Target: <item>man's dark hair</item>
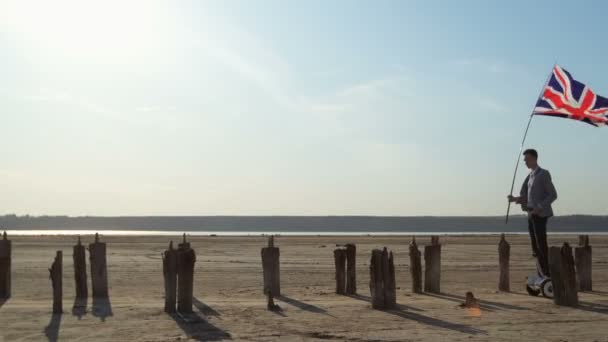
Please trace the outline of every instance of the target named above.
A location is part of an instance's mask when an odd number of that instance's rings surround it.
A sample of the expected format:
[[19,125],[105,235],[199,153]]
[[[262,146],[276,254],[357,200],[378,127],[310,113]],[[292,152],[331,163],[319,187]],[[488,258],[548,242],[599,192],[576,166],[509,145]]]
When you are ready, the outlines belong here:
[[524,157],[526,155],[530,155],[534,157],[536,159],[538,159],[538,154],[536,150],[534,149],[526,149],[523,153]]

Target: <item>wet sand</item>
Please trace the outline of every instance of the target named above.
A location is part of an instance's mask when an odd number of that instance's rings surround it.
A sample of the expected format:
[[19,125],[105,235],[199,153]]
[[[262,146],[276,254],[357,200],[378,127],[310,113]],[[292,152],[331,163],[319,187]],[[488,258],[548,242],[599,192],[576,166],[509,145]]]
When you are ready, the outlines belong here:
[[[75,289],[71,249],[77,238],[68,236],[13,236],[13,297],[5,302],[0,302],[0,341],[81,340],[128,341],[215,340],[225,339],[257,341],[273,340],[430,341],[510,340],[585,341],[608,341],[608,236],[592,236],[594,293],[580,293],[581,306],[577,308],[558,307],[549,299],[528,296],[524,289],[525,277],[535,268],[527,236],[507,236],[511,246],[511,293],[497,292],[498,274],[497,236],[458,236],[442,237],[442,295],[415,295],[411,293],[408,250],[409,237],[277,237],[275,243],[281,250],[281,282],[283,297],[276,300],[282,312],[266,311],[266,299],[262,292],[262,274],[260,250],[266,243],[265,237],[194,237],[189,239],[197,254],[194,288],[196,314],[187,321],[163,313],[164,304],[161,253],[172,239],[177,241],[181,237],[127,236],[102,236],[102,241],[107,242],[110,301],[99,303],[89,299],[85,306],[73,310]],[[384,247],[394,250],[399,309],[387,311],[372,310],[369,303],[369,259],[371,249]],[[348,242],[357,243],[357,285],[359,295],[351,297],[335,295],[333,250],[336,245]],[[57,250],[63,250],[64,315],[52,315],[52,294],[48,270]],[[467,291],[472,291],[482,304],[481,312],[459,308]],[[576,246],[576,236],[550,235],[550,245],[559,245],[565,240]],[[429,242],[429,237],[418,239],[420,247]],[[92,236],[85,236],[82,243],[92,243]]]

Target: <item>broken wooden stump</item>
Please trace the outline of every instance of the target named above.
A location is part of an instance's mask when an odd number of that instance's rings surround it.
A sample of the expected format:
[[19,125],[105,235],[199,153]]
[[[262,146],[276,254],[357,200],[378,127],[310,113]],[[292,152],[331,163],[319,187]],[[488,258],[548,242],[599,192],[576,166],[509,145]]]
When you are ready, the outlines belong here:
[[108,289],[107,262],[106,259],[106,243],[100,242],[98,232],[95,235],[95,242],[89,245],[90,263],[91,273],[92,295],[95,298],[109,298]]
[[575,247],[575,262],[578,284],[578,291],[592,291],[592,249],[589,243],[589,239],[588,235],[579,235],[579,247]]
[[422,273],[421,258],[421,254],[416,243],[415,237],[413,237],[412,241],[409,246],[410,266],[410,271],[412,282],[412,293],[422,293]]
[[162,258],[165,296],[165,302],[164,311],[167,313],[176,313],[177,276],[178,275],[177,268],[177,251],[173,247],[173,241],[171,241],[168,249],[161,254]]
[[469,291],[469,292],[466,293],[465,298],[465,303],[464,303],[459,306],[466,308],[468,308],[479,309],[480,307],[478,300],[475,298],[473,293]]
[[510,272],[509,274],[510,245],[505,238],[505,234],[503,233],[500,240],[498,248],[499,260],[499,267],[500,271],[499,280],[499,286],[498,284],[499,291],[510,292]]
[[383,250],[373,249],[370,264],[370,282],[371,304],[373,309],[390,309],[396,307],[396,289],[394,267],[393,253],[388,251],[386,247]]
[[345,245],[346,249],[346,259],[347,263],[346,278],[346,295],[352,295],[356,294],[357,290],[356,283],[356,245],[350,243]]
[[424,250],[425,268],[425,272],[424,291],[427,292],[440,294],[441,259],[441,244],[439,244],[439,236],[431,236],[431,245],[425,246]]
[[76,298],[87,298],[88,296],[87,278],[86,269],[86,259],[85,246],[82,245],[80,236],[78,236],[78,240],[77,244],[73,248],[73,256],[74,272],[75,282]]
[[49,269],[53,292],[53,314],[60,314],[63,312],[62,301],[62,251],[57,251],[54,261]]
[[553,283],[554,303],[558,305],[567,306],[578,306],[578,295],[575,270],[572,249],[568,243],[564,243],[562,247],[556,247],[554,246],[549,248],[549,265],[552,282]]
[[5,231],[0,242],[0,299],[8,299],[11,295],[11,252],[11,241],[8,239],[6,231]]
[[264,282],[263,286],[264,293],[271,292],[273,296],[280,296],[280,255],[279,248],[274,246],[274,236],[270,236],[268,239],[268,246],[261,249],[261,253],[263,270],[263,278]]
[[177,282],[177,310],[181,313],[192,313],[193,294],[194,266],[196,259],[195,251],[190,247],[190,243],[186,242],[186,235],[184,234],[182,243],[178,245],[177,256],[177,271],[178,275]]
[[334,250],[335,271],[336,289],[336,294],[342,294],[342,295],[346,294],[346,250],[343,248],[338,248]]

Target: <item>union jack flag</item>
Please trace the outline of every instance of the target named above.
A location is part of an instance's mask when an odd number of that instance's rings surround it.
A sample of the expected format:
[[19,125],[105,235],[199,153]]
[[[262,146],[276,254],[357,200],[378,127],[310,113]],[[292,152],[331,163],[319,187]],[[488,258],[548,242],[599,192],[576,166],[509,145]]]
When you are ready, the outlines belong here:
[[536,115],[543,115],[574,119],[585,122],[594,126],[603,126],[608,124],[608,99],[595,94],[588,86],[574,79],[568,71],[555,64],[550,78],[541,95],[538,100],[533,112]]

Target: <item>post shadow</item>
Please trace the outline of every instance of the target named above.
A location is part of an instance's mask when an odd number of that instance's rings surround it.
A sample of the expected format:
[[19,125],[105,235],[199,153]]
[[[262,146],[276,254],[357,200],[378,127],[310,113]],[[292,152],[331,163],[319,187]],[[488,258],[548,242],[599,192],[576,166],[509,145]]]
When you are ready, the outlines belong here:
[[[477,299],[481,309],[487,311],[491,312],[497,310],[530,310],[524,307],[508,304],[479,299]],[[465,301],[465,297],[456,295],[443,293],[437,294],[425,293],[425,295],[441,299],[443,299],[459,303],[463,303]]]
[[61,322],[62,314],[58,313],[56,314],[52,314],[51,319],[49,322],[49,324],[45,327],[44,332],[49,342],[54,342],[58,341],[59,330]]
[[608,314],[608,305],[604,304],[594,303],[579,301],[579,305],[574,308],[576,308],[580,310],[585,311],[597,313]]
[[197,297],[193,297],[193,304],[200,312],[202,314],[206,316],[214,316],[218,317],[222,315],[217,311],[199,300]]
[[168,315],[173,319],[189,338],[198,341],[210,341],[231,340],[232,338],[229,333],[215,326],[207,321],[197,313],[184,314],[174,313]]
[[99,297],[93,297],[92,310],[92,316],[99,317],[102,322],[106,322],[105,321],[107,317],[113,316],[112,308],[111,303],[109,298]]
[[72,311],[72,315],[78,317],[78,320],[81,320],[82,316],[86,315],[87,309],[87,297],[81,298],[76,297],[73,304]]
[[0,308],[2,308],[2,306],[9,300],[6,298],[0,298]]
[[310,312],[320,314],[331,316],[326,310],[314,305],[310,304],[288,297],[284,295],[280,295],[275,298],[293,306],[297,307],[298,309]]
[[[369,303],[371,303],[371,297],[369,296],[359,294],[355,294],[353,295],[347,295],[347,297],[349,297]],[[422,312],[426,310],[402,304],[396,303],[396,307],[401,310],[410,310]]]
[[475,328],[469,325],[464,324],[454,323],[435,318],[404,310],[391,309],[389,310],[385,310],[384,312],[398,316],[407,319],[413,320],[420,323],[432,326],[451,330],[473,335],[487,335],[487,332],[483,330]]

